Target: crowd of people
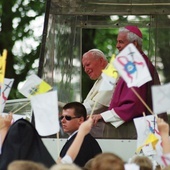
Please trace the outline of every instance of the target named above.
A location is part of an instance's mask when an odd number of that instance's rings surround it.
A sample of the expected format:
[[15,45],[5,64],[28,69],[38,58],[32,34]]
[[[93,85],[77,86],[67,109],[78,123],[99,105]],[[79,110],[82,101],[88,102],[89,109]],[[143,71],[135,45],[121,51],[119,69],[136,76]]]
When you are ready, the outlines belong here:
[[[58,158],[57,162],[51,162],[48,166],[44,160],[39,160],[34,158],[34,154],[32,157],[29,157],[27,152],[21,154],[19,147],[21,146],[15,146],[18,144],[16,143],[11,144],[18,149],[13,150],[12,148],[3,148],[4,143],[2,143],[2,152],[0,158],[0,169],[5,170],[26,170],[30,169],[35,170],[67,170],[65,169],[72,170],[129,170],[130,167],[133,170],[161,170],[161,169],[165,170],[170,167],[170,163],[163,168],[158,164],[156,167],[153,163],[151,159],[144,155],[137,155],[132,158],[129,162],[124,162],[124,160],[116,154],[107,152],[101,152],[100,147],[96,150],[94,155],[89,156],[89,152],[83,152],[84,148],[83,142],[87,143],[86,142],[86,137],[89,133],[93,125],[93,120],[90,116],[90,118],[80,124],[79,129],[75,138],[68,149],[67,148],[66,154],[62,157]],[[163,154],[166,155],[170,154],[170,149],[169,128],[169,124],[165,122],[162,118],[157,118],[157,124],[158,128],[161,138],[162,142]],[[1,122],[0,131],[0,135],[2,131],[3,132],[5,139],[9,138],[9,132],[14,124],[10,124],[12,120],[12,115],[8,116],[0,116],[0,124]],[[18,155],[18,157],[14,156],[13,157],[5,155],[6,156],[2,155],[6,152],[6,149],[11,149],[10,152],[15,151],[12,155]],[[87,150],[93,150],[93,146],[91,147],[89,143]],[[39,157],[39,153],[34,151],[35,156]],[[21,136],[20,131],[18,131],[19,135],[15,137]],[[45,151],[43,157],[47,157]],[[30,129],[28,130],[37,131],[34,129]],[[32,147],[34,144],[32,141],[31,143]],[[74,106],[74,102],[70,104]],[[28,148],[28,145],[23,146]],[[63,116],[62,119],[66,119]],[[38,144],[36,143],[38,148],[39,146]],[[80,156],[81,159],[77,158]],[[71,107],[69,105],[68,108],[67,109]],[[95,146],[94,150],[97,148]],[[99,148],[99,152],[97,151]],[[168,158],[170,159],[170,155]],[[84,158],[85,160],[81,160]],[[4,166],[4,162],[6,163]],[[80,118],[79,116],[76,117]],[[26,142],[29,143],[29,141]],[[83,161],[83,165],[82,162]]]
[[[133,119],[139,117],[143,116],[143,111],[147,114],[147,109],[140,100],[128,86],[121,76],[119,77],[112,90],[104,91],[99,91],[99,88],[102,81],[102,70],[108,67],[108,62],[103,52],[97,49],[92,49],[82,55],[82,64],[85,72],[88,74],[89,78],[96,81],[83,103],[77,102],[71,102],[64,105],[60,115],[60,119],[62,130],[69,136],[56,161],[52,158],[42,141],[34,126],[26,120],[20,119],[14,123],[12,113],[5,116],[0,115],[0,144],[1,148],[0,157],[0,170],[25,170],[29,169],[36,170],[73,170],[130,170],[144,170],[167,169],[169,164],[167,163],[165,167],[161,167],[162,165],[157,164],[157,167],[146,155],[137,155],[131,158],[129,162],[125,162],[121,157],[113,153],[106,152],[102,152],[102,149],[95,138],[105,137],[115,139],[137,139],[137,134]],[[119,29],[116,48],[121,52],[128,44],[133,43],[140,53],[146,62],[152,77],[152,80],[139,87],[135,87],[136,91],[148,105],[152,109],[151,96],[151,85],[160,84],[159,77],[155,68],[142,50],[142,34],[138,27],[134,26],[126,26],[126,27]],[[162,143],[162,154],[170,158],[170,150],[169,127],[168,121],[166,113],[162,113],[156,117],[158,128]]]

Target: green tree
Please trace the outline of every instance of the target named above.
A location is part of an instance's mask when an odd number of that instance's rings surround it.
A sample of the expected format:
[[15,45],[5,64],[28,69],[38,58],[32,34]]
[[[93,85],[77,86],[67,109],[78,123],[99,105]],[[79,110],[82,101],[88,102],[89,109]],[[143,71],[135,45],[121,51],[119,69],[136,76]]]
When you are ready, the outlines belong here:
[[[37,1],[33,0],[11,0],[9,1],[5,0],[1,0],[0,3],[0,51],[2,55],[3,49],[7,49],[8,53],[7,58],[5,78],[14,78],[14,82],[13,87],[10,94],[10,98],[20,98],[21,96],[17,89],[18,83],[24,81],[27,75],[33,71],[36,72],[37,70],[34,65],[37,58],[38,60],[40,49],[40,45],[41,37],[36,37],[34,31],[34,30],[31,26],[32,22],[37,19],[45,13],[45,0],[41,0]],[[32,42],[37,42],[33,44],[28,42],[28,38]],[[18,45],[18,49],[14,48]],[[37,23],[38,25],[38,20]]]

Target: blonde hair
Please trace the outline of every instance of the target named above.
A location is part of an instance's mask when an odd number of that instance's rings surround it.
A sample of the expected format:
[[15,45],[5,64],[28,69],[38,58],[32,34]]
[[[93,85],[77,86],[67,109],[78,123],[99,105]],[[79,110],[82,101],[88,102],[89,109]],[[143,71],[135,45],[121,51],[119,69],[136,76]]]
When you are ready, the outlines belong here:
[[92,162],[94,159],[95,158],[91,158],[91,159],[87,161],[83,168],[85,170],[91,170]]
[[48,168],[43,165],[43,164],[31,161],[25,160],[17,160],[12,162],[8,165],[7,170],[48,170]]
[[153,163],[152,162],[148,157],[144,156],[134,156],[136,157],[132,158],[133,159],[129,162],[134,163],[140,166],[140,170],[152,170],[153,168]]
[[98,155],[93,159],[93,161],[91,163],[91,170],[122,170],[126,169],[124,167],[124,163],[122,159],[118,156],[112,153],[102,153]]
[[49,169],[52,170],[82,170],[80,167],[73,163],[71,164],[60,164],[62,163],[54,165]]

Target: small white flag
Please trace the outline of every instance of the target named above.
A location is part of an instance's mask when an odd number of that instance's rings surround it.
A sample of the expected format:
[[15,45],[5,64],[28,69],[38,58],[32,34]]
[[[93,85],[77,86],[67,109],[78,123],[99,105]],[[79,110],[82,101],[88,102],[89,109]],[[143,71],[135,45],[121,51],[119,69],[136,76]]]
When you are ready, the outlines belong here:
[[58,110],[58,106],[57,91],[54,91],[46,93],[37,95],[31,97],[31,104],[34,112],[35,118],[35,126],[38,132],[41,136],[46,136],[50,135],[55,134],[58,132],[59,132],[59,125]]
[[45,93],[52,89],[52,87],[36,75],[30,75],[27,79],[23,85],[19,90],[19,92],[25,96],[25,97],[29,98],[35,95]]
[[128,45],[116,56],[116,58],[113,63],[115,67],[119,73],[126,82],[128,87],[132,87],[134,86],[139,87],[149,81],[152,80],[151,76],[146,63],[143,57],[142,56],[133,44],[132,43]]
[[125,170],[140,170],[140,168],[137,164],[133,163],[128,163],[124,164],[124,166]]
[[[154,115],[148,115],[148,116],[136,118],[134,120],[133,118],[137,133],[137,151],[135,152],[140,152],[142,148],[143,150],[144,149],[145,156],[146,155],[150,155],[151,153],[151,148],[152,147],[144,148],[146,145],[152,144],[153,150],[155,150],[156,146],[156,145],[160,145],[161,138],[158,129],[156,119]],[[155,153],[155,151],[152,152],[153,153]]]
[[157,114],[165,112],[170,110],[170,83],[166,83],[168,84],[160,85],[155,85],[151,87],[152,91],[152,95],[153,109],[154,113]]
[[158,164],[162,166],[162,168],[166,168],[165,167],[170,165],[170,153],[166,154],[163,155],[162,153],[162,155],[158,154],[154,156],[154,158],[157,162]]
[[1,105],[0,109],[1,113],[3,112],[5,105],[9,95],[11,89],[14,81],[14,79],[11,79],[5,78],[1,88],[0,87],[1,91],[1,94],[0,98],[1,96],[0,102],[1,100]]
[[114,86],[115,86],[116,80],[114,77],[109,76],[104,73],[102,73],[101,77],[102,75],[102,81],[100,85],[99,91],[108,91],[113,90]]

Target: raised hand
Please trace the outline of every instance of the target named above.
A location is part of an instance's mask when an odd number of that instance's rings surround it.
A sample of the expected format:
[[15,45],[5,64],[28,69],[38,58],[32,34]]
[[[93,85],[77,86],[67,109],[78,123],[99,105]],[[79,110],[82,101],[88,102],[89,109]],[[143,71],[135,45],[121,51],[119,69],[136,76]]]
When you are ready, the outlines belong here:
[[13,117],[12,114],[12,113],[9,114],[4,116],[0,115],[0,130],[5,129],[3,128],[8,129],[9,128],[12,122]]

